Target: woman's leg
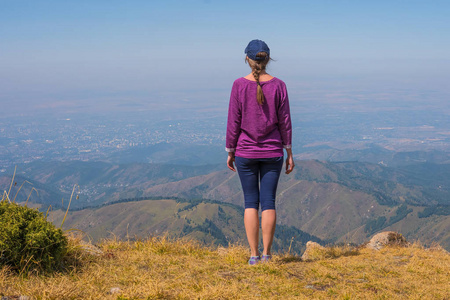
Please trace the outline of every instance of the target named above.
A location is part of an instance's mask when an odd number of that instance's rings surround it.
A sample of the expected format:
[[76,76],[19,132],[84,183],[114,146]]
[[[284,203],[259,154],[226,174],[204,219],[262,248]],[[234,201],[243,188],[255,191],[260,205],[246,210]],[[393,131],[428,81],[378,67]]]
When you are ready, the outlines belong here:
[[271,255],[271,248],[273,241],[276,225],[276,210],[274,209],[270,209],[262,211],[261,218],[261,224],[263,239],[263,247],[264,245],[263,255]]
[[259,251],[258,247],[259,241],[259,219],[258,210],[253,208],[247,208],[246,210],[245,208],[244,219],[244,223],[247,237],[248,241],[251,251],[251,256],[259,256]]
[[235,162],[242,186],[245,202],[244,224],[248,241],[251,251],[251,256],[259,256],[258,244],[259,242],[259,218],[258,214],[259,206],[259,164],[257,161],[240,157],[235,157]]
[[260,184],[261,187],[260,192],[260,199],[262,212],[261,217],[261,224],[263,236],[263,242],[264,246],[263,255],[271,255],[271,248],[274,236],[276,224],[276,217],[275,202],[277,186],[283,163],[283,157],[278,157],[280,158],[266,159],[260,162],[260,177],[261,175]]

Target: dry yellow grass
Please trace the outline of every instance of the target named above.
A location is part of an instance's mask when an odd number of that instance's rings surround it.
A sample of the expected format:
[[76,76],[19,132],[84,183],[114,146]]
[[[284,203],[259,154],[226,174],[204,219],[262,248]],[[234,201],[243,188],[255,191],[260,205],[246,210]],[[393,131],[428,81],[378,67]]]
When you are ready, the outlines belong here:
[[329,299],[449,299],[450,257],[446,251],[439,248],[425,249],[417,244],[404,248],[387,247],[379,251],[366,249],[356,250],[335,247],[323,252],[323,256],[312,262],[303,262],[297,257],[286,255],[274,256],[273,262],[251,266],[247,266],[248,252],[247,248],[237,245],[224,248],[213,249],[201,246],[192,241],[172,240],[165,238],[151,238],[144,241],[122,241],[108,240],[99,245],[104,254],[98,256],[86,254],[81,248],[79,240],[71,239],[72,268],[69,272],[50,275],[33,275],[25,278],[9,273],[6,268],[0,270],[0,296],[26,295],[34,299]]

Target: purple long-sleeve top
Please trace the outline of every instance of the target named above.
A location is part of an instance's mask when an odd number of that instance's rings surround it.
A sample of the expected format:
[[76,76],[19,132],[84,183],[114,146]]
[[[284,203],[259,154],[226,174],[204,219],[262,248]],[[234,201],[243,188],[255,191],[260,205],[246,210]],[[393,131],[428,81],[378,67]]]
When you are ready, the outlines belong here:
[[267,158],[283,156],[283,148],[291,148],[292,134],[292,129],[288,96],[285,83],[281,80],[275,77],[270,80],[260,83],[266,101],[261,106],[257,101],[257,83],[242,77],[234,81],[232,89],[229,106],[226,139],[226,151],[231,152],[235,152],[235,155],[246,158]]

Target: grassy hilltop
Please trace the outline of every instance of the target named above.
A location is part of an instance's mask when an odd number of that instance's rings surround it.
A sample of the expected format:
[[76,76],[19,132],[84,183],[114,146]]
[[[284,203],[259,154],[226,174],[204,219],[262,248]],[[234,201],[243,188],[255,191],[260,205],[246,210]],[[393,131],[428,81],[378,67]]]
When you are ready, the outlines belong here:
[[6,268],[0,269],[0,296],[12,297],[28,296],[34,299],[329,299],[449,299],[450,295],[448,284],[450,277],[450,255],[439,247],[426,249],[416,244],[405,248],[395,247],[387,247],[378,251],[366,249],[327,248],[318,254],[318,261],[304,262],[297,256],[293,256],[286,253],[274,257],[272,262],[255,266],[247,266],[248,250],[240,245],[231,245],[227,247],[205,247],[190,241],[180,239],[172,240],[162,237],[136,241],[105,240],[100,245],[96,255],[82,251],[80,241],[72,238],[70,244],[74,263],[67,272],[50,275],[31,275],[25,278],[8,272]]

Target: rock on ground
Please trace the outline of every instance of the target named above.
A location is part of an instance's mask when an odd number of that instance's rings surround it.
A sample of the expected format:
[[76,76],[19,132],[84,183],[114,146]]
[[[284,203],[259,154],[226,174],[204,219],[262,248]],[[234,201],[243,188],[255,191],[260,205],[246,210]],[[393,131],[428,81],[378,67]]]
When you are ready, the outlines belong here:
[[302,256],[302,259],[303,261],[314,260],[315,256],[314,254],[318,253],[317,252],[325,249],[326,248],[317,243],[312,241],[308,241],[306,245],[306,249]]
[[122,290],[118,287],[114,287],[110,289],[109,294],[114,294],[122,292],[120,291]]
[[83,241],[81,241],[80,244],[82,250],[87,253],[94,256],[99,256],[103,254],[103,251],[97,247],[89,243],[87,243]]
[[387,232],[382,232],[375,235],[374,235],[366,246],[368,248],[376,250],[379,250],[385,246],[389,245],[393,245],[406,246],[409,244],[406,240],[403,235],[397,232],[391,231],[385,231]]

